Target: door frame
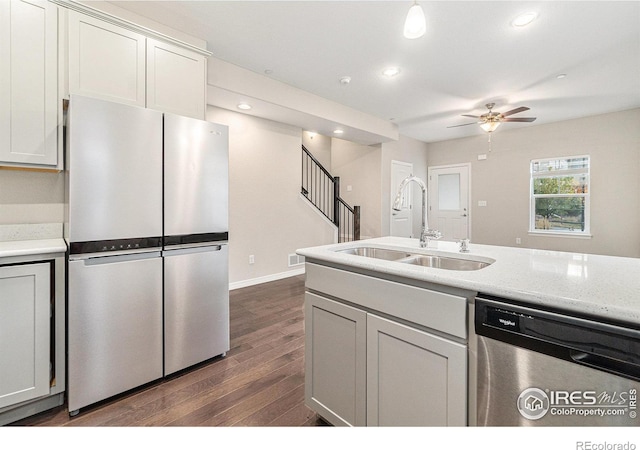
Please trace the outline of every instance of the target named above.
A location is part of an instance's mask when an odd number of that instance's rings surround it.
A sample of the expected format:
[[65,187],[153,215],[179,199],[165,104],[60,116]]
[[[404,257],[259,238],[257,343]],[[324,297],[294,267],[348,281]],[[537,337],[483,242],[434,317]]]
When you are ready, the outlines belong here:
[[472,185],[471,162],[462,163],[433,166],[428,166],[427,170],[428,202],[428,220],[430,224],[433,223],[433,218],[431,206],[432,204],[431,198],[433,190],[432,189],[433,185],[432,176],[434,170],[446,169],[450,169],[462,167],[466,168],[467,172],[467,197],[468,201],[467,210],[468,210],[467,233],[468,239],[471,240],[472,236],[471,229],[472,231],[472,199],[471,195],[472,191]]

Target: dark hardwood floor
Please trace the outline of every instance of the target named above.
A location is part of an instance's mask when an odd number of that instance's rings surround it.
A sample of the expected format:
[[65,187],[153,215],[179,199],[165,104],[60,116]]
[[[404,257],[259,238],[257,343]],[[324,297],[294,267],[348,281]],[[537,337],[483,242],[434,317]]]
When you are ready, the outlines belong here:
[[326,425],[319,417],[304,405],[304,323],[303,319],[304,275],[231,291],[230,300],[231,349],[225,357],[219,357],[167,379],[159,381],[83,410],[75,417],[69,417],[66,405],[14,423],[15,426],[227,426],[305,426]]

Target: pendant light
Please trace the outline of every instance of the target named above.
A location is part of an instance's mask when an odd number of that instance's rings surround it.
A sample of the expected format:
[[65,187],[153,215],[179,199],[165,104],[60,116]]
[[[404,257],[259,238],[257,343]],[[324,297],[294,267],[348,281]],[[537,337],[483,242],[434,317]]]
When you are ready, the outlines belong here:
[[420,37],[424,35],[426,31],[426,23],[424,13],[420,5],[415,1],[413,5],[409,10],[406,19],[404,27],[404,37],[408,39],[415,39]]

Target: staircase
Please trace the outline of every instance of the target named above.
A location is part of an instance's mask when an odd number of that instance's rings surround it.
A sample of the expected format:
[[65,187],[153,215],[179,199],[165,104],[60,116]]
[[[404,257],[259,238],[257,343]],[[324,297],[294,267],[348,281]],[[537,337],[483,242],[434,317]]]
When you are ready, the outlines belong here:
[[348,242],[360,239],[360,206],[350,207],[340,196],[340,182],[339,177],[333,177],[323,166],[303,145],[302,150],[302,181],[301,194],[338,228],[338,242]]

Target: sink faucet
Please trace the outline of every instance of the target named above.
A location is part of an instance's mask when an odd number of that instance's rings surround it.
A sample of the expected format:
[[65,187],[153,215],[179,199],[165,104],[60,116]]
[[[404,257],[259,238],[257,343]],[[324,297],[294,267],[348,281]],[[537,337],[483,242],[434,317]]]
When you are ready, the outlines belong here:
[[402,196],[405,188],[411,181],[415,182],[420,186],[422,193],[422,227],[420,239],[420,247],[427,247],[429,239],[440,239],[443,235],[438,231],[429,229],[427,223],[427,199],[426,201],[427,188],[424,182],[419,178],[412,175],[404,179],[399,186],[397,194],[392,207],[393,210],[397,211],[401,211]]

